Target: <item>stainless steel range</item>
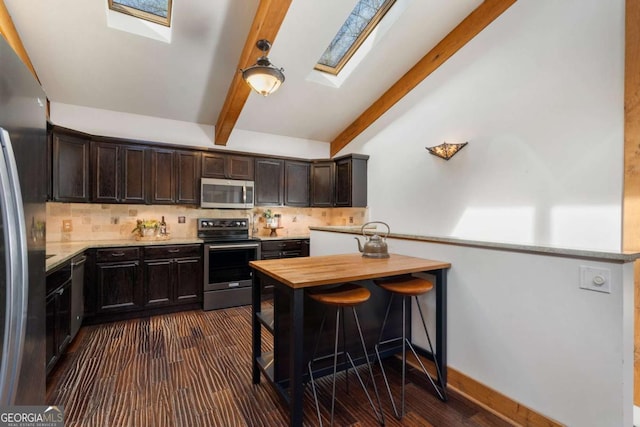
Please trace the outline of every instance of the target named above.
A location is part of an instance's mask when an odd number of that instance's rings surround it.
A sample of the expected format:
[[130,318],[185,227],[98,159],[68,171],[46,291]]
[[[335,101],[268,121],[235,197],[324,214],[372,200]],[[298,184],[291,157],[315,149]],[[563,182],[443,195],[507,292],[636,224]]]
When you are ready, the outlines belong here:
[[249,222],[247,218],[199,218],[198,223],[198,237],[204,240],[204,310],[209,310],[251,304],[252,269],[249,265],[250,261],[260,259],[260,242],[249,237]]

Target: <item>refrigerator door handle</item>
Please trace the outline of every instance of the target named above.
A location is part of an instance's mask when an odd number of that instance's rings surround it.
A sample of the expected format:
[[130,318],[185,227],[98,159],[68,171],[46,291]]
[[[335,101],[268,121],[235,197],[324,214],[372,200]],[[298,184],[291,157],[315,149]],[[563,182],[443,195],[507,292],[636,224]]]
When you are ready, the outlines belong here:
[[0,405],[13,405],[15,397],[21,366],[26,326],[28,283],[27,240],[22,198],[15,159],[9,135],[5,129],[0,128],[0,185],[2,202],[0,208],[4,226],[4,239],[6,263],[6,294],[5,327],[2,344],[3,348],[2,357],[0,364]]

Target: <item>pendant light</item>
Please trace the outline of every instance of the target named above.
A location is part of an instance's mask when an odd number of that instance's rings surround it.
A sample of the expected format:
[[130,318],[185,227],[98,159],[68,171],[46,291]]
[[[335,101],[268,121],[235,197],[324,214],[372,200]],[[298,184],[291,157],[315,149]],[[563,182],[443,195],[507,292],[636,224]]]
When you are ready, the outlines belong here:
[[268,40],[262,39],[256,43],[257,48],[261,50],[263,54],[254,65],[245,69],[241,69],[243,79],[256,92],[266,97],[277,90],[285,79],[284,73],[282,68],[277,68],[271,64],[266,55],[272,45]]

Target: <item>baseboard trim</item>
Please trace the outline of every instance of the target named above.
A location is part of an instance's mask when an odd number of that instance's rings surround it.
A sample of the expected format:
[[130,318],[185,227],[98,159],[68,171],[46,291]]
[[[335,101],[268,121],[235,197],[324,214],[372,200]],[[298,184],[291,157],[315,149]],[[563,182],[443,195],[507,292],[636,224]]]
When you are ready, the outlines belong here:
[[[540,427],[562,427],[564,425],[526,406],[466,375],[454,368],[448,367],[448,376],[447,387],[460,395],[484,408],[486,410],[515,426]],[[421,359],[428,371],[435,375],[435,367],[434,363],[421,355]],[[415,359],[409,356],[407,362],[416,369],[421,369]]]

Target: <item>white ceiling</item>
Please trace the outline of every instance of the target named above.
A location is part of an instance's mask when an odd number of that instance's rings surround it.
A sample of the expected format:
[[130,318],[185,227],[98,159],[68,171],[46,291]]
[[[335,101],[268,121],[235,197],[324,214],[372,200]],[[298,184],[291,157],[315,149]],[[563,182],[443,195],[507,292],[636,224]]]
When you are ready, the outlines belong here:
[[[174,0],[172,20],[172,40],[169,44],[110,28],[107,24],[106,0],[4,0],[50,101],[210,125],[214,125],[223,105],[259,0]],[[266,98],[251,93],[236,125],[238,129],[330,142],[336,136],[478,5],[482,0],[398,0],[394,8],[405,8],[396,21],[339,89],[307,81],[314,65],[357,0],[293,0],[269,55],[272,64],[285,69],[286,81],[278,92]]]

